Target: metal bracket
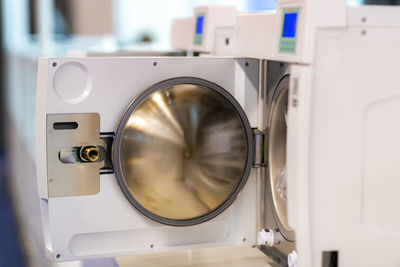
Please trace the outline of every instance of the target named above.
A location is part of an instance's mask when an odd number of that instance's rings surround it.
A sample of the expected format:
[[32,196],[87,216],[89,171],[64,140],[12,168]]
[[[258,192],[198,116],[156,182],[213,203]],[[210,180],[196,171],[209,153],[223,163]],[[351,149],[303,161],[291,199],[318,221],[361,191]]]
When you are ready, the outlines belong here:
[[253,161],[253,168],[257,168],[261,167],[265,165],[264,153],[265,141],[266,131],[262,129],[254,128],[253,129],[253,143],[254,147],[253,152],[254,150]]
[[100,114],[92,113],[87,114],[51,114],[47,115],[47,168],[48,190],[49,197],[60,197],[98,194],[100,191],[100,175],[101,169],[107,168],[106,159],[107,159],[106,150],[108,147],[107,141],[100,137]]
[[109,133],[100,133],[100,140],[101,138],[104,142],[105,144],[104,167],[100,169],[100,174],[107,174],[114,173],[113,165],[112,160],[112,153],[111,155],[112,150],[112,146],[115,138],[115,134],[111,132]]

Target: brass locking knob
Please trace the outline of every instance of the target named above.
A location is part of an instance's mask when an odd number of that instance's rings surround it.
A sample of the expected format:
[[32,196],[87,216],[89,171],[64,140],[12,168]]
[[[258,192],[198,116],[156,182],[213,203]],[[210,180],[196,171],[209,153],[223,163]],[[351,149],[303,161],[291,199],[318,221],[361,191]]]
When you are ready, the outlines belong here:
[[80,157],[82,161],[91,162],[96,162],[100,157],[100,151],[98,147],[94,146],[82,146],[80,150]]

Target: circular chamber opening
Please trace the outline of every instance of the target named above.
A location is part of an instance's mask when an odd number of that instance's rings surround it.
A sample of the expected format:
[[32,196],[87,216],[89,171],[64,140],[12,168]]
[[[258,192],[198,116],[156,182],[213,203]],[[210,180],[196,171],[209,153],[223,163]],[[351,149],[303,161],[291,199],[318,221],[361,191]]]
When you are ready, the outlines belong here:
[[113,156],[115,170],[122,189],[129,201],[142,213],[153,220],[170,225],[183,226],[201,223],[216,216],[231,204],[245,183],[251,168],[251,129],[244,112],[234,98],[224,89],[213,83],[198,78],[177,78],[161,82],[148,89],[131,104],[124,115],[116,134]]
[[277,86],[273,99],[269,120],[269,144],[268,148],[269,170],[269,181],[274,208],[274,212],[280,230],[286,239],[290,240],[294,240],[294,234],[293,229],[288,225],[287,210],[287,182],[286,159],[287,129],[288,92],[289,86],[289,77],[287,74],[280,82]]

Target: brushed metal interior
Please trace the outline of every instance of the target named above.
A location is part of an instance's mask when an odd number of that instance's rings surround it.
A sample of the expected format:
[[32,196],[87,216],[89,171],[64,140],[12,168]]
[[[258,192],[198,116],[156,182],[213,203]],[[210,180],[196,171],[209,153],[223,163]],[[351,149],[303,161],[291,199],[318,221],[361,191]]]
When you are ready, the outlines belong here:
[[287,180],[281,181],[279,178],[285,170],[286,166],[286,155],[287,133],[287,119],[288,97],[288,81],[285,81],[285,86],[279,90],[277,90],[273,100],[270,116],[268,156],[269,160],[269,181],[275,214],[278,220],[282,234],[287,238],[288,234],[285,235],[285,232],[293,232],[293,229],[288,225],[287,208],[287,199],[285,196],[286,184],[278,184],[281,183],[285,183]]
[[246,182],[251,166],[251,128],[241,107],[229,93],[215,84],[196,78],[175,78],[160,83],[150,88],[131,104],[125,114],[117,131],[114,147],[114,166],[122,189],[130,202],[145,215],[156,221],[171,225],[192,225],[212,218],[229,206]]

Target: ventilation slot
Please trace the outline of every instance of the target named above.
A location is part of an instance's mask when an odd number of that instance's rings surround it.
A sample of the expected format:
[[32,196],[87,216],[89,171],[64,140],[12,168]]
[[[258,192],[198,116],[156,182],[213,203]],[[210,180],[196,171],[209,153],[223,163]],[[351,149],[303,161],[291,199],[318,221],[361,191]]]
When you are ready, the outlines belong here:
[[76,122],[55,122],[53,125],[53,129],[56,130],[70,130],[77,129],[78,127],[78,123]]

